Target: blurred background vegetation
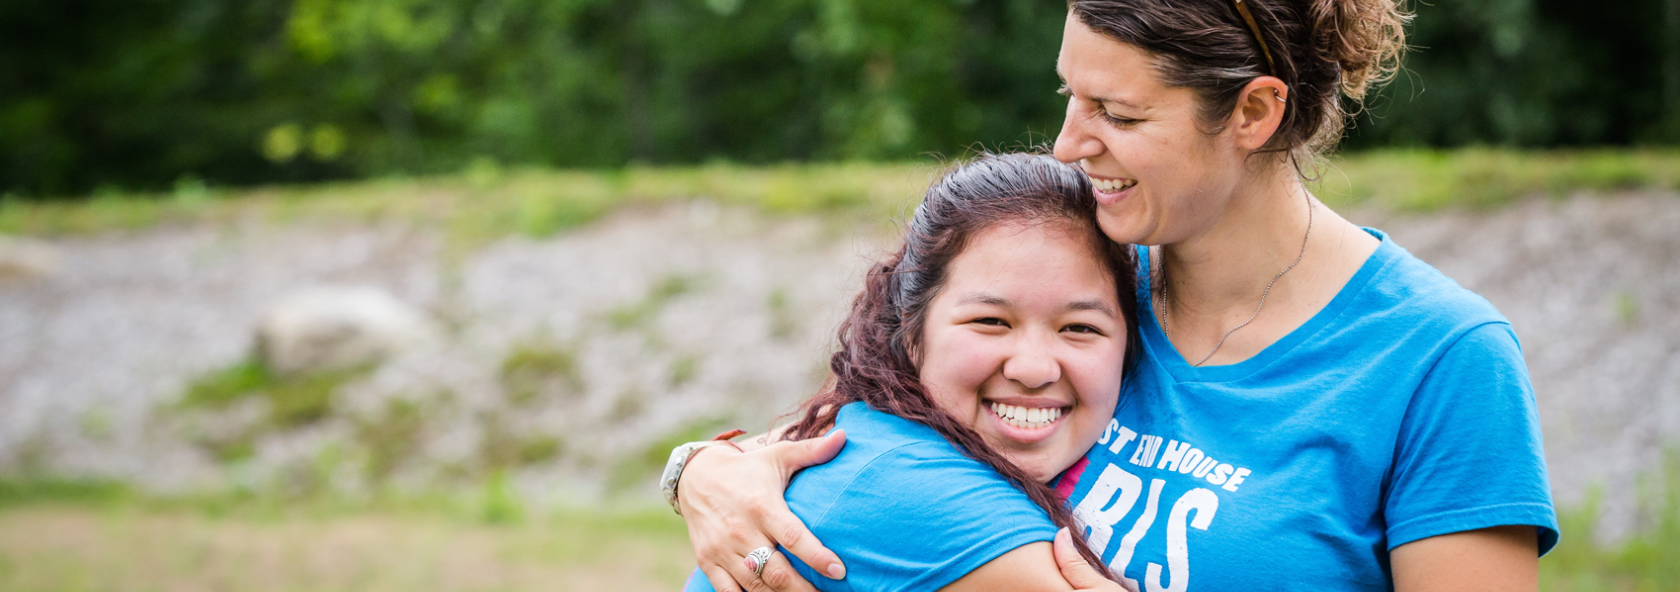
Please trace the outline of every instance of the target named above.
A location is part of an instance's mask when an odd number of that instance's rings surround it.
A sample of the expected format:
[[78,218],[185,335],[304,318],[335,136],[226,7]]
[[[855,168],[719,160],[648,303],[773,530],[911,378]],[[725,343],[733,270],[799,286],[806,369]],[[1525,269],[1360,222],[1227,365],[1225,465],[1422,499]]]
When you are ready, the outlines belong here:
[[[1064,12],[1063,3],[1043,0],[546,0],[69,0],[0,3],[0,194],[38,198],[167,188],[180,184],[234,185],[460,171],[474,162],[571,168],[646,164],[907,159],[928,153],[959,154],[969,147],[1009,148],[1044,142],[1056,132],[1063,107],[1053,69]],[[1680,141],[1680,9],[1676,0],[1628,0],[1611,6],[1566,0],[1478,0],[1411,4],[1417,14],[1406,69],[1350,128],[1349,147],[1672,145]]]

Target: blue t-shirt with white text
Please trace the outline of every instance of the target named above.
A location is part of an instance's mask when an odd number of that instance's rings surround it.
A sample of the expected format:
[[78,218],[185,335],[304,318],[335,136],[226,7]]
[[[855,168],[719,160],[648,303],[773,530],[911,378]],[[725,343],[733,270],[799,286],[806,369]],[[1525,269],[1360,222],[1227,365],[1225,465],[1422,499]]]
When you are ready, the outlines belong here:
[[[1150,306],[1138,306],[1143,346],[1137,369],[1128,377],[1114,419],[1085,459],[1063,475],[1072,506],[1093,550],[1140,592],[1254,589],[1391,590],[1389,551],[1402,544],[1441,534],[1505,525],[1534,525],[1542,554],[1559,538],[1544,461],[1535,401],[1519,346],[1510,324],[1489,304],[1373,230],[1382,243],[1334,299],[1305,324],[1248,360],[1227,366],[1193,367],[1165,339]],[[1139,303],[1149,303],[1148,273],[1140,273]]]

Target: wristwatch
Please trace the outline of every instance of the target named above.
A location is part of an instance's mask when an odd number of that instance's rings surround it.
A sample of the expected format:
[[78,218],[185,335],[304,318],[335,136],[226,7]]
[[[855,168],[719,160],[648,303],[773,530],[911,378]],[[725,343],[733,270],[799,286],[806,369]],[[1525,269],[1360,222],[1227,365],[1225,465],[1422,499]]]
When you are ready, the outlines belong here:
[[677,486],[684,468],[690,459],[701,449],[715,445],[734,445],[726,440],[708,440],[685,443],[674,448],[665,466],[660,480],[663,497],[671,506],[674,511],[680,516],[681,510],[677,500]]

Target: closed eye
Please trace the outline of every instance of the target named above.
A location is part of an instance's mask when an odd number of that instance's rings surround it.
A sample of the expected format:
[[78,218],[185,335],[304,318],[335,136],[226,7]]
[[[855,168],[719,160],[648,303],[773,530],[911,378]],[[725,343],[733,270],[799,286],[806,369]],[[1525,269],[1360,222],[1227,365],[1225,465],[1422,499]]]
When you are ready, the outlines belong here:
[[980,317],[968,322],[978,324],[989,326],[1002,327],[1008,327],[1009,325],[1007,321],[997,317]]
[[1062,331],[1100,336],[1104,335],[1103,331],[1091,325],[1085,324],[1072,324],[1063,328]]
[[1120,127],[1125,127],[1134,125],[1142,120],[1115,116],[1107,112],[1107,110],[1099,107],[1097,111],[1099,116],[1110,124]]

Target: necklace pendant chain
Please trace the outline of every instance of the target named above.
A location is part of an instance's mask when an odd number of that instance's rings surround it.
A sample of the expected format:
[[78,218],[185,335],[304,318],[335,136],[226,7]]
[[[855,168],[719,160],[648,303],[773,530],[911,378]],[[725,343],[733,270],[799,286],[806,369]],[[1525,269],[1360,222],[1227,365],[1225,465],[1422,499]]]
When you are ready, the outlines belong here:
[[[1308,212],[1308,222],[1301,249],[1295,260],[1272,278],[1263,291],[1259,303],[1254,312],[1247,320],[1223,334],[1211,351],[1199,360],[1190,365],[1199,367],[1216,354],[1230,335],[1247,326],[1255,320],[1263,309],[1270,291],[1277,281],[1299,264],[1303,258],[1310,237],[1313,224],[1314,208],[1309,193],[1306,198]],[[1166,321],[1166,312],[1168,303],[1166,273],[1166,261],[1162,258],[1160,275],[1161,283],[1154,292],[1159,295],[1159,302],[1156,306],[1158,320],[1164,334],[1171,343],[1172,336]]]

